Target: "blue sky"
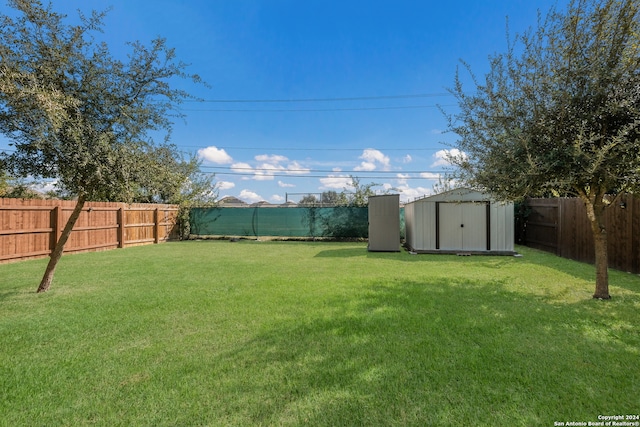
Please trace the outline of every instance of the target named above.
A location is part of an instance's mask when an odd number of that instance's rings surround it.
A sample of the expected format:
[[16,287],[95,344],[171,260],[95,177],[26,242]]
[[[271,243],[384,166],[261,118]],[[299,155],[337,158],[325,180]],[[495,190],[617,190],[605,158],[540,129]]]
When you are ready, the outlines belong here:
[[[357,176],[362,184],[379,183],[375,190],[397,189],[403,202],[431,193],[437,176],[447,167],[441,155],[455,145],[455,135],[443,133],[447,122],[438,105],[451,114],[456,110],[455,98],[447,93],[462,59],[481,77],[488,69],[488,55],[506,50],[506,16],[512,33],[522,32],[536,23],[538,10],[546,12],[555,0],[498,0],[430,1],[376,0],[362,1],[268,0],[56,0],[53,9],[75,16],[78,8],[85,12],[113,7],[105,20],[104,37],[115,55],[124,55],[126,41],[139,40],[146,43],[158,36],[165,37],[182,61],[190,64],[189,72],[198,74],[212,87],[194,86],[181,81],[179,85],[208,102],[182,104],[186,119],[175,123],[172,140],[181,150],[201,156],[203,171],[214,173],[220,197],[235,196],[249,203],[265,200],[274,204],[301,198],[293,193],[316,193],[349,190],[350,175]],[[7,148],[7,141],[0,139],[0,148]]]

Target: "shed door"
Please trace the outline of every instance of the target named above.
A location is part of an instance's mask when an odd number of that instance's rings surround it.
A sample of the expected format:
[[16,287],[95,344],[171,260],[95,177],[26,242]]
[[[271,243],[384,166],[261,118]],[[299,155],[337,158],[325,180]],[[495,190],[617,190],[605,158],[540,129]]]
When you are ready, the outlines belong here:
[[444,250],[466,250],[483,251],[487,250],[487,209],[485,203],[439,203],[439,249]]

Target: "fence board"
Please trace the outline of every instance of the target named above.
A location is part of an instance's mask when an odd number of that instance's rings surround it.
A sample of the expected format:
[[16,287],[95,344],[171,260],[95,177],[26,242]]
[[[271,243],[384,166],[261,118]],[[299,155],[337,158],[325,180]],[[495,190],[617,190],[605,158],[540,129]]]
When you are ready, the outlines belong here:
[[[128,204],[105,202],[87,202],[79,218],[65,247],[65,253],[112,249],[142,244],[157,243],[177,237],[176,221],[178,209],[177,205],[153,204]],[[6,199],[0,198],[0,262],[13,261],[46,256],[50,254],[75,206],[75,201]]]
[[558,205],[557,199],[529,199],[526,206],[530,209],[526,224],[526,244],[532,247],[543,250],[556,253],[557,249]]
[[[563,257],[593,264],[595,260],[593,235],[583,202],[577,198],[555,198],[553,199],[527,199],[527,206],[529,214],[526,222],[525,245],[550,252]],[[605,223],[608,239],[609,267],[640,274],[640,198],[636,198],[631,195],[623,195],[605,210]]]
[[631,231],[632,241],[631,245],[632,249],[632,265],[633,267],[631,271],[636,272],[640,272],[640,198],[632,198],[630,203],[627,203],[627,209],[629,209],[632,220],[632,233]]

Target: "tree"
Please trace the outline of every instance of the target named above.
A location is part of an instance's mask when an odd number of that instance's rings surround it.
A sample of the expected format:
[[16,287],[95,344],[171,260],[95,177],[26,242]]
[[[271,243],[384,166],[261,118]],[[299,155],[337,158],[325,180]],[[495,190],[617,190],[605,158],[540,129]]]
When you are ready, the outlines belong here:
[[190,232],[190,211],[192,207],[213,207],[217,198],[217,192],[213,181],[214,175],[200,172],[201,161],[195,156],[185,159],[174,145],[164,144],[158,147],[154,147],[145,153],[139,175],[136,179],[138,186],[133,197],[133,202],[148,203],[166,203],[179,205],[177,220],[180,237],[187,238]]
[[138,42],[129,43],[130,52],[125,62],[113,57],[106,44],[96,42],[92,34],[102,30],[103,13],[92,12],[91,16],[80,15],[80,25],[65,24],[66,16],[55,13],[50,6],[44,7],[39,0],[10,0],[9,5],[15,9],[17,17],[0,16],[0,131],[12,141],[15,149],[12,153],[4,153],[1,159],[12,175],[22,177],[56,178],[59,188],[76,197],[77,203],[52,253],[38,292],[48,290],[66,242],[86,200],[132,200],[146,177],[146,161],[153,150],[153,135],[164,132],[166,141],[170,135],[172,118],[181,115],[175,111],[177,104],[191,96],[187,92],[171,88],[170,81],[176,78],[187,78],[200,83],[199,77],[185,73],[186,64],[176,60],[174,50],[167,47],[164,39],[154,39],[148,47]]
[[339,193],[335,191],[326,191],[321,194],[321,201],[323,206],[343,206],[349,203],[348,202],[345,193]]
[[342,200],[346,200],[346,204],[350,206],[363,207],[368,207],[368,198],[377,194],[371,189],[374,187],[380,185],[376,183],[360,184],[360,179],[351,175],[351,186],[354,190],[351,192],[342,192]]
[[439,194],[450,191],[457,188],[460,188],[463,184],[455,179],[454,177],[447,175],[438,175],[438,181],[432,185],[434,194]]
[[329,214],[320,217],[318,222],[321,223],[323,236],[330,236],[338,238],[356,238],[367,237],[368,233],[368,224],[366,220],[367,210],[362,208],[368,207],[368,198],[376,193],[371,189],[379,184],[371,183],[362,185],[359,178],[351,176],[351,187],[354,191],[347,191],[347,189],[340,193],[332,192],[334,191],[322,193],[323,202],[330,202],[333,206]]
[[34,189],[34,183],[29,183],[22,179],[17,179],[9,175],[2,165],[2,160],[0,157],[0,198],[10,198],[33,199],[38,199],[47,198],[47,195],[40,192]]
[[312,194],[308,194],[303,197],[298,204],[300,206],[316,206],[320,203],[319,202],[316,196]]
[[313,194],[306,195],[302,198],[298,204],[300,206],[333,206],[344,205],[348,204],[348,202],[345,193],[339,193],[335,191],[325,191],[320,194],[320,198]]
[[9,193],[10,189],[10,183],[9,185],[10,178],[8,174],[5,170],[5,168],[1,160],[0,161],[0,197],[8,197],[7,194]]
[[621,193],[638,190],[640,179],[640,4],[635,0],[571,0],[563,13],[554,8],[534,28],[508,41],[507,52],[490,57],[490,70],[481,85],[473,75],[474,89],[468,92],[457,73],[452,92],[458,99],[459,113],[449,117],[451,130],[459,136],[457,145],[467,155],[451,159],[460,167],[461,177],[471,184],[487,189],[499,198],[514,200],[548,194],[577,196],[584,202],[593,233],[596,262],[596,282],[594,298],[609,299],[607,237],[603,213]]

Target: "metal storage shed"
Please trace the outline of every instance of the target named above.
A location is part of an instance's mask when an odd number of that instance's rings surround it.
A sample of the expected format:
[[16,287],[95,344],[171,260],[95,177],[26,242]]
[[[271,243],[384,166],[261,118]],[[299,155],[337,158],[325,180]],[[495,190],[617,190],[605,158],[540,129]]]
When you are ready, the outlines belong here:
[[399,195],[388,195],[372,196],[368,198],[368,219],[369,223],[368,234],[368,251],[392,252],[396,252],[400,251],[400,214]]
[[460,188],[407,203],[405,209],[406,245],[412,251],[422,253],[474,253],[514,255],[514,217],[513,204],[496,202],[489,195],[466,188]]

